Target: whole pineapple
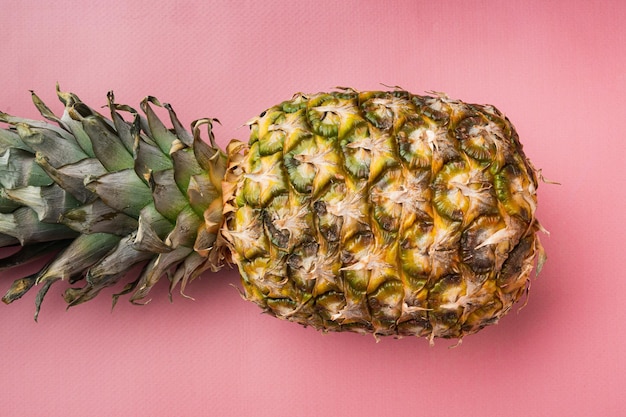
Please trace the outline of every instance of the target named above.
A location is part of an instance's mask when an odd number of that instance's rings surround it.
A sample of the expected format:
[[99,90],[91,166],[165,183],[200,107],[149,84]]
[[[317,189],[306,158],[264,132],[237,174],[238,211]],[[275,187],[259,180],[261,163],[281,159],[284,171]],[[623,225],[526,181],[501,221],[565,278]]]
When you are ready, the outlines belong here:
[[[191,134],[183,128],[172,108],[165,104],[173,128],[167,129],[151,107],[162,105],[152,96],[141,102],[143,116],[129,106],[116,104],[112,92],[108,95],[109,119],[79,100],[78,96],[56,90],[66,109],[59,118],[33,93],[34,104],[49,122],[27,120],[0,113],[0,119],[11,126],[0,131],[0,246],[21,246],[19,251],[1,260],[0,268],[9,268],[51,252],[59,252],[38,273],[16,280],[2,300],[12,302],[38,283],[37,311],[51,284],[61,279],[83,285],[65,290],[64,297],[70,306],[88,301],[104,288],[117,284],[135,263],[144,267],[113,299],[128,293],[132,302],[141,302],[163,274],[183,292],[187,283],[208,269],[217,270],[228,262],[238,265],[244,296],[272,315],[327,331],[351,331],[381,335],[461,338],[497,321],[527,292],[531,270],[545,259],[537,234],[541,228],[535,217],[537,173],[525,156],[512,124],[495,107],[462,103],[440,94],[421,96],[399,90],[387,92],[359,92],[349,89],[311,95],[298,94],[248,122],[252,134],[248,144],[232,140],[225,153],[215,145],[210,118],[192,122]],[[209,143],[200,139],[202,125],[208,128]]]

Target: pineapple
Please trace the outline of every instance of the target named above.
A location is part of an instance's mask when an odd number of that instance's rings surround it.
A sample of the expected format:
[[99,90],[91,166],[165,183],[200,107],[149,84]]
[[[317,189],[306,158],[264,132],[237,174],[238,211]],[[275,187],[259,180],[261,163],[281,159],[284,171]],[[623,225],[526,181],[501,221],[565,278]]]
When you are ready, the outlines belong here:
[[[546,258],[536,233],[542,229],[535,217],[537,172],[523,153],[517,134],[508,119],[493,106],[468,104],[437,93],[422,97],[402,90],[363,92],[343,88],[329,93],[299,94],[249,120],[250,142],[231,141],[224,152],[216,144],[211,130],[213,119],[196,120],[187,132],[171,107],[150,96],[141,102],[142,114],[129,106],[117,104],[112,93],[108,95],[109,118],[86,105],[76,95],[56,90],[66,109],[59,118],[33,93],[33,101],[46,121],[29,120],[0,113],[8,127],[0,131],[0,245],[20,248],[0,261],[2,270],[48,255],[49,262],[37,273],[16,280],[2,300],[9,304],[37,285],[36,313],[52,284],[63,279],[71,284],[63,293],[69,307],[88,301],[106,287],[123,285],[112,301],[127,293],[132,303],[145,303],[150,290],[164,275],[183,295],[187,284],[207,271],[235,263],[241,275],[242,296],[273,316],[325,331],[349,331],[381,335],[460,339],[498,321],[528,291],[531,269],[539,269]],[[155,113],[155,106],[165,107],[172,127],[168,129]],[[127,271],[140,263],[142,270],[128,278]],[[208,142],[202,139],[206,127]]]

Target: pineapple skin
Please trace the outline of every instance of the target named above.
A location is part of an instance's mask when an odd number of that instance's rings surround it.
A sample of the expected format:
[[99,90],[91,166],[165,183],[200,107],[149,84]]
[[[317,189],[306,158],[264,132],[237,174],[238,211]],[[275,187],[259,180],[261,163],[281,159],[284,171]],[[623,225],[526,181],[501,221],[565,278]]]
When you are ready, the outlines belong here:
[[234,141],[228,147],[228,166],[223,186],[225,220],[222,232],[242,277],[243,297],[255,303],[271,315],[324,331],[350,331],[381,336],[412,336],[460,339],[498,321],[528,291],[530,275],[536,262],[538,271],[545,258],[537,233],[541,228],[535,217],[537,173],[524,154],[516,132],[507,118],[493,106],[462,103],[440,94],[421,96],[402,91],[362,92],[347,89],[310,95],[298,94],[249,121],[252,135],[248,144]]

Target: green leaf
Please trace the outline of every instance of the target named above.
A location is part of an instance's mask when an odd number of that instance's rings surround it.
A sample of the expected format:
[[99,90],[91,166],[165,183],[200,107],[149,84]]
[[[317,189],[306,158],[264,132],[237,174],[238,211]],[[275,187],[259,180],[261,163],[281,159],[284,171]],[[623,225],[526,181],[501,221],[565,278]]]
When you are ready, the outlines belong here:
[[47,129],[36,129],[23,124],[18,124],[16,127],[22,141],[28,145],[32,149],[45,155],[53,166],[58,167],[81,160],[88,157],[88,156],[80,147],[73,138],[69,140],[56,134],[53,130]]
[[100,200],[95,200],[94,202],[68,211],[64,214],[60,220],[64,224],[73,229],[81,233],[86,234],[101,232],[106,232],[120,236],[124,236],[137,229],[138,221],[134,218],[112,208]]
[[182,125],[172,107],[169,104],[165,103],[162,105],[167,109],[169,113],[170,119],[174,128],[175,133],[178,139],[187,146],[191,146],[193,142],[193,137]]
[[51,223],[57,222],[62,215],[67,211],[79,205],[78,201],[70,194],[56,184],[44,187],[40,187],[30,186],[5,190],[7,196],[20,204],[31,207],[37,214],[39,221]]
[[[123,144],[129,152],[133,153],[134,144],[133,125],[123,119],[123,118],[117,111],[117,106],[115,103],[113,91],[109,91],[107,95],[109,109],[110,109],[112,121],[118,136]],[[128,108],[132,113],[136,115],[136,111],[134,109]]]
[[11,213],[22,205],[9,198],[6,194],[6,189],[0,187],[0,213]]
[[106,204],[115,209],[138,219],[141,209],[152,201],[152,194],[149,187],[140,179],[132,169],[127,169],[120,171],[110,173],[94,179],[87,183],[87,188],[95,192]]
[[30,290],[34,286],[36,282],[37,274],[32,274],[32,275],[18,279],[14,280],[11,286],[3,297],[2,300],[5,304],[9,304],[20,298]]
[[169,269],[183,261],[194,249],[183,246],[179,246],[179,247],[170,252],[160,254],[151,261],[144,269],[135,287],[135,291],[131,297],[131,302],[137,303],[145,298],[151,289],[159,280],[164,273]]
[[5,188],[9,189],[27,186],[44,186],[52,184],[53,182],[46,173],[35,161],[32,154],[20,149],[10,148],[0,156],[0,185]]
[[95,234],[80,235],[39,274],[37,278],[37,283],[56,279],[70,280],[84,273],[88,268],[94,264],[108,252],[120,241],[121,237],[108,233],[93,233]]
[[28,207],[21,207],[11,213],[5,214],[0,214],[0,233],[13,237],[19,240],[20,244],[24,245],[36,242],[40,242],[64,239],[70,238],[76,236],[76,232],[61,224],[40,222],[35,211]]
[[19,251],[1,259],[0,260],[0,271],[6,270],[35,261],[42,256],[47,255],[52,252],[58,251],[63,248],[68,246],[70,242],[69,240],[54,240],[56,241],[43,242],[31,244],[21,247]]
[[61,187],[73,195],[78,200],[83,203],[90,201],[97,197],[94,193],[85,186],[85,181],[87,178],[98,177],[107,173],[106,169],[96,158],[89,158],[57,168],[53,167],[43,155],[37,153],[36,158],[37,164]]
[[166,154],[165,154],[154,144],[145,141],[143,137],[137,136],[136,144],[134,149],[135,157],[135,170],[138,176],[145,178],[149,177],[150,172],[172,169],[173,165],[171,158]]
[[72,142],[75,144],[77,144],[74,137],[71,133],[60,127],[54,125],[45,121],[29,119],[18,117],[12,116],[3,112],[0,112],[0,121],[13,125],[23,125],[33,129],[34,130],[47,130],[66,141]]
[[174,134],[167,129],[158,117],[149,104],[152,103],[158,106],[162,106],[156,98],[149,96],[144,99],[141,103],[141,107],[146,115],[150,131],[150,135],[155,141],[164,154],[169,154],[172,144],[177,138]]
[[[7,149],[14,148],[20,149],[33,153],[35,152],[32,149],[22,141],[18,134],[14,130],[4,129],[0,129],[0,153],[4,153]],[[0,111],[0,115],[2,114]]]
[[193,247],[198,229],[202,223],[202,219],[194,212],[192,208],[187,206],[178,214],[175,227],[165,240],[165,243],[169,246],[175,248],[182,245],[183,246]]
[[178,187],[174,179],[173,169],[164,171],[153,172],[150,181],[155,206],[159,212],[169,219],[173,221],[177,218],[179,212],[183,209],[188,206],[188,202]]
[[117,171],[133,167],[134,163],[133,155],[129,151],[124,145],[122,141],[106,122],[101,117],[93,115],[82,119],[82,124],[85,130],[89,135],[92,143],[94,154],[109,171]]
[[169,233],[173,230],[174,224],[172,223],[157,211],[153,203],[142,208],[139,218],[138,230],[134,244],[137,249],[148,251],[155,253],[162,253],[171,251],[171,247],[165,244],[164,240]]
[[191,148],[185,147],[176,149],[170,154],[174,165],[174,178],[180,190],[187,190],[191,176],[203,173],[203,170],[200,166]]
[[116,284],[124,276],[132,266],[149,259],[153,257],[153,253],[138,250],[133,247],[134,234],[122,239],[115,247],[88,270],[86,277],[87,284],[81,288],[71,288],[65,291],[64,298],[67,303],[72,306],[88,301],[95,297],[102,289]]

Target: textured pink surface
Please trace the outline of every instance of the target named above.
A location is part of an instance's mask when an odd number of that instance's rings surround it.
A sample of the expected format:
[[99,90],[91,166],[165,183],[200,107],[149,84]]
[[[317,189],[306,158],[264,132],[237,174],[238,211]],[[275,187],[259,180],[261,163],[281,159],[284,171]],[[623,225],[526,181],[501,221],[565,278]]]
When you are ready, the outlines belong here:
[[[511,117],[534,164],[559,185],[541,184],[539,218],[552,235],[542,238],[550,259],[540,277],[534,280],[528,307],[449,350],[450,342],[440,341],[432,349],[423,339],[381,340],[349,334],[325,335],[259,314],[257,307],[241,300],[230,284],[238,284],[235,271],[207,274],[188,289],[195,302],[177,296],[170,305],[165,284],[158,287],[149,306],[137,307],[121,301],[112,314],[108,294],[66,312],[57,286],[47,297],[38,325],[32,321],[34,294],[0,309],[0,414],[4,416],[367,416],[372,415],[477,416],[626,416],[626,315],[622,296],[626,291],[626,274],[623,267],[626,220],[624,111],[626,104],[626,3],[618,1],[457,1],[361,1],[191,1],[26,2],[0,1],[0,110],[35,117],[28,90],[33,89],[55,110],[61,110],[53,89],[56,82],[97,106],[106,103],[106,91],[115,89],[117,101],[135,105],[148,93],[173,104],[184,123],[205,116],[219,117],[218,143],[248,136],[244,121],[298,91],[313,92],[341,85],[366,90],[394,84],[415,92],[442,91],[462,100],[494,104]],[[1,275],[6,288],[16,272]],[[32,264],[18,271],[23,274],[34,271]]]

